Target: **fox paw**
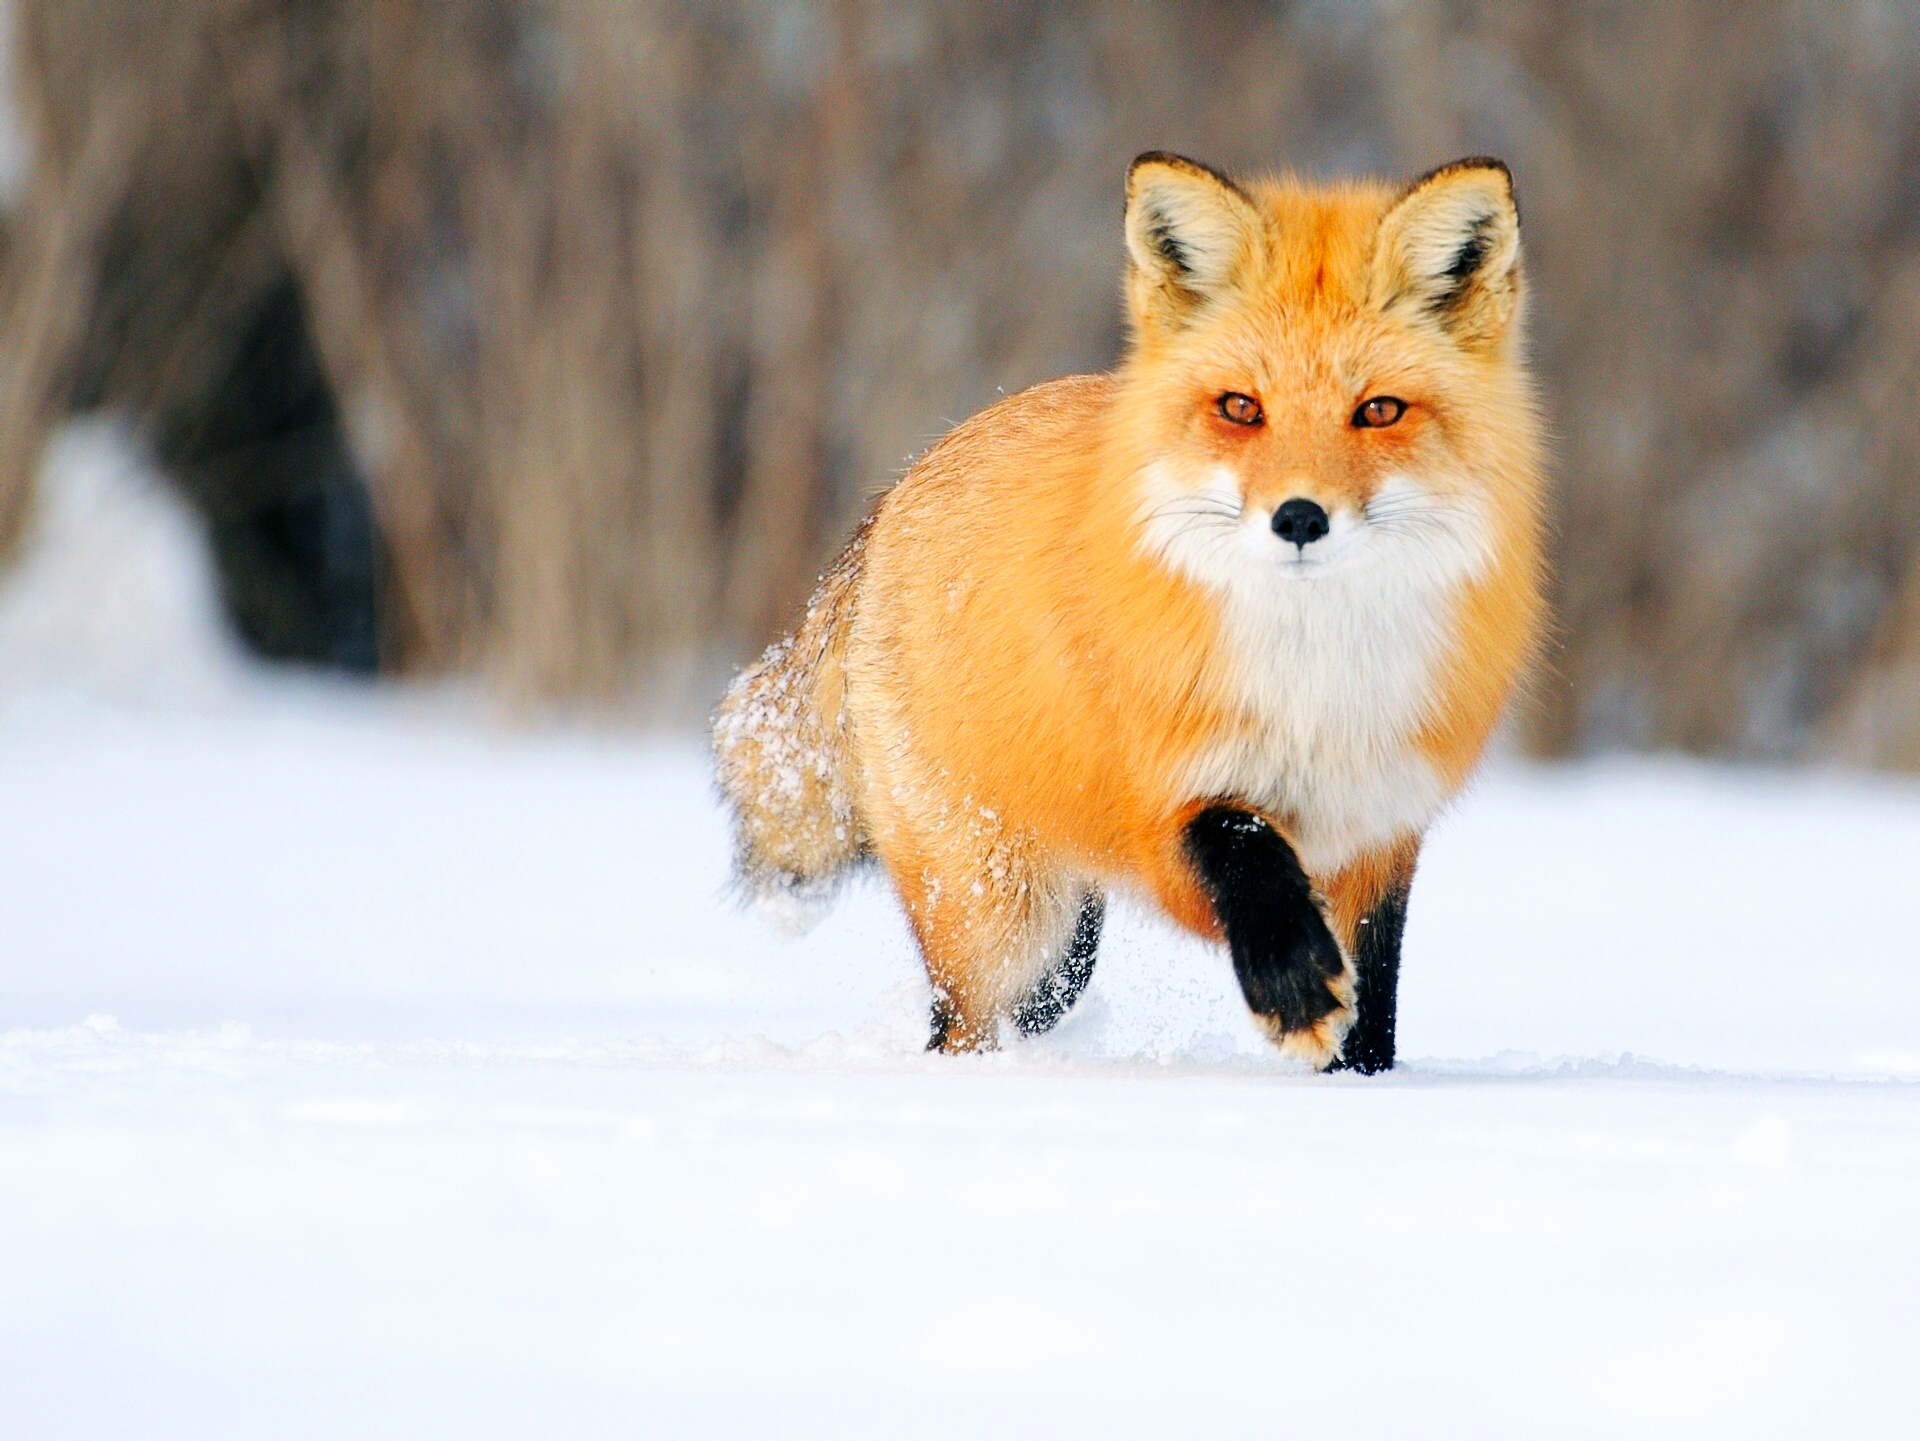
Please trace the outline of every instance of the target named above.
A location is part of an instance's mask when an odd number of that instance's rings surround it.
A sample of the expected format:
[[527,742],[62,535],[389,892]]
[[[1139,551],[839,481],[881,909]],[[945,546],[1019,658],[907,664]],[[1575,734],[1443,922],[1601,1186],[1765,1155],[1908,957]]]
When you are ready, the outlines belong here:
[[1291,1015],[1255,1013],[1254,1018],[1282,1056],[1305,1063],[1317,1071],[1327,1070],[1341,1060],[1344,1042],[1356,1019],[1356,980],[1350,967],[1323,981],[1327,1001]]

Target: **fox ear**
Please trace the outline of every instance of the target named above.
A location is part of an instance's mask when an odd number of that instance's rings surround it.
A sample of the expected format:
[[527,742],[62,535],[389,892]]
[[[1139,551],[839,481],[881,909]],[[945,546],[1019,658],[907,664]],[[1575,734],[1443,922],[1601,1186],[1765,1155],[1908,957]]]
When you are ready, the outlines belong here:
[[1230,178],[1198,162],[1157,150],[1138,156],[1128,171],[1125,232],[1130,262],[1128,288],[1137,322],[1156,318],[1174,325],[1233,285],[1259,234],[1260,216],[1255,204]]
[[1432,318],[1468,349],[1496,344],[1508,331],[1521,299],[1520,222],[1509,169],[1498,159],[1479,157],[1453,162],[1421,177],[1391,206],[1379,225],[1372,258],[1371,293],[1376,307]]

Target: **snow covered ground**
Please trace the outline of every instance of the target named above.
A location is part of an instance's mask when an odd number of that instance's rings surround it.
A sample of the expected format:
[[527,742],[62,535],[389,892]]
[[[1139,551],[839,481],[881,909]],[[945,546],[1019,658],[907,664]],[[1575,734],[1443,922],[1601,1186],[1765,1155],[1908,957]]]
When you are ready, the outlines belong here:
[[458,696],[349,690],[247,670],[220,641],[192,528],[99,431],[64,442],[34,550],[0,590],[0,1433],[9,1437],[1203,1435],[1620,1437],[1905,1436],[1920,1430],[1920,787],[1885,779],[1739,772],[1663,760],[1495,770],[1436,833],[1414,897],[1403,999],[1403,1069],[1375,1079],[1302,1075],[1268,1055],[1245,1018],[1225,958],[1134,913],[1115,917],[1088,997],[1054,1036],[987,1058],[925,1057],[925,987],[885,892],[862,887],[813,935],[784,942],[724,898],[725,837],[692,739],[506,726]]

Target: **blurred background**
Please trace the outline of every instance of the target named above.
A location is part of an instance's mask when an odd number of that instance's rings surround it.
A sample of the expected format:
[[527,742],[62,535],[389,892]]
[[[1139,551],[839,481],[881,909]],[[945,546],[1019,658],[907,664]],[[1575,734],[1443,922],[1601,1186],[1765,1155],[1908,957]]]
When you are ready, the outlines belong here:
[[1920,182],[1920,15],[1900,0],[1703,0],[1669,5],[1393,0],[1264,4],[551,0],[12,0],[0,287],[0,557],[28,544],[49,443],[76,415],[112,413],[201,517],[231,629],[261,656],[362,674],[472,676],[516,706],[697,716],[735,664],[782,626],[866,500],[934,437],[1002,391],[1114,362],[1120,346],[1120,180],[1136,151],[1170,147],[1240,171],[1413,174],[1466,152],[1498,153],[1516,170],[1535,287],[1533,339],[1557,436],[1558,639],[1522,733],[1544,755],[1628,748],[1920,769]]

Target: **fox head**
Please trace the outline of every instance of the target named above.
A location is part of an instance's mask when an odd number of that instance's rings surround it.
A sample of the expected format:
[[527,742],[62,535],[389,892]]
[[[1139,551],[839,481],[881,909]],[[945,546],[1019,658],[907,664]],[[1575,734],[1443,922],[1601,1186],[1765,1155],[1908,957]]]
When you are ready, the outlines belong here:
[[1314,189],[1291,180],[1245,185],[1195,161],[1154,151],[1135,160],[1128,177],[1125,225],[1132,346],[1121,371],[1129,471],[1141,478],[1141,515],[1149,545],[1179,567],[1216,580],[1247,571],[1304,581],[1363,568],[1419,566],[1469,571],[1507,522],[1530,523],[1536,485],[1535,422],[1520,337],[1524,296],[1519,218],[1508,169],[1496,159],[1464,159],[1431,172],[1402,190],[1362,182]]

